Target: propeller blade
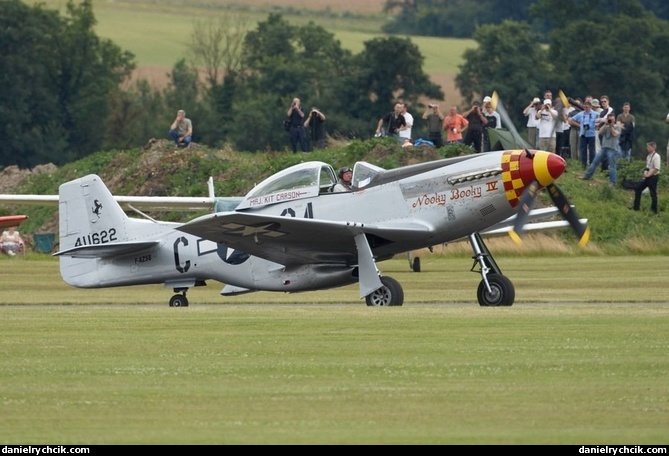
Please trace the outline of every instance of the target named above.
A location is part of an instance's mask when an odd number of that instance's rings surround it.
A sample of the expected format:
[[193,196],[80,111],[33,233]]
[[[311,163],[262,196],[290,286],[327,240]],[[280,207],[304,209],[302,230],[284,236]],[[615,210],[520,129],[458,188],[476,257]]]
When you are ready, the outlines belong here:
[[509,233],[510,237],[519,245],[523,242],[520,238],[529,213],[532,210],[537,193],[539,189],[539,185],[537,181],[532,181],[526,188],[520,198],[518,211],[516,217],[513,229]]
[[493,91],[491,98],[491,106],[493,110],[495,110],[497,109],[498,99],[499,99],[498,95],[496,91]]
[[562,102],[564,107],[566,108],[570,106],[569,100],[562,90],[561,91],[560,89],[558,94]]
[[564,219],[568,221],[574,232],[579,240],[579,247],[583,248],[588,243],[590,235],[590,228],[585,224],[580,222],[579,217],[575,209],[571,205],[562,191],[555,184],[551,184],[546,187],[551,199],[562,215]]

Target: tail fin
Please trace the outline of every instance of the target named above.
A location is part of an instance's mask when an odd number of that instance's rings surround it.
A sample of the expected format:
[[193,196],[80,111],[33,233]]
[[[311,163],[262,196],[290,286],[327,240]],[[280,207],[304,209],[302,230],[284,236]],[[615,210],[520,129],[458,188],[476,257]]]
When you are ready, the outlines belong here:
[[59,233],[61,250],[67,250],[80,247],[105,244],[115,242],[122,242],[127,240],[127,216],[99,176],[91,174],[62,184],[59,189]]
[[60,266],[61,276],[69,285],[86,288],[94,288],[108,285],[117,279],[102,271],[103,265],[120,256],[138,252],[159,245],[159,240],[132,240],[130,230],[142,221],[132,220],[127,216],[98,175],[89,175],[63,184],[59,187],[59,237],[60,251],[54,254],[60,256]]

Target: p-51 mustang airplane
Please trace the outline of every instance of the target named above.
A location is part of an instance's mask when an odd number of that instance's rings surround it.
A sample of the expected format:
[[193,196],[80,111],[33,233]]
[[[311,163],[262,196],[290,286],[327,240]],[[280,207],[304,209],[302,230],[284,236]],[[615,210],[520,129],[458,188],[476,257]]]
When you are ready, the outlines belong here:
[[[482,276],[476,293],[481,306],[511,306],[516,298],[513,284],[501,271],[483,241],[481,233],[507,231],[517,240],[529,218],[560,213],[585,245],[590,231],[554,183],[567,167],[561,156],[545,151],[517,149],[454,157],[387,170],[362,161],[354,165],[352,191],[332,193],[336,176],[331,164],[315,161],[299,164],[274,174],[254,187],[234,209],[210,213],[183,224],[128,217],[98,175],[90,175],[62,184],[59,190],[59,251],[61,276],[74,287],[95,288],[161,283],[175,291],[169,303],[173,307],[187,306],[186,290],[214,279],[225,284],[221,295],[233,295],[256,291],[302,292],[359,283],[359,295],[370,306],[403,305],[404,292],[397,280],[381,274],[376,264],[401,253],[467,238],[473,249],[474,266]],[[531,210],[538,191],[545,186],[557,208]]]

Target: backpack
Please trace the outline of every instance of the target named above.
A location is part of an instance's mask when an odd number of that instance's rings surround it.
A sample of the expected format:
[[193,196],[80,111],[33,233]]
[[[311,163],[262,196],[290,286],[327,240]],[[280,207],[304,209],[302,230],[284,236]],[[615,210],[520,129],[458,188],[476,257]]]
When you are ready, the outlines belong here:
[[291,128],[291,124],[290,120],[287,119],[283,121],[283,126],[285,131],[289,132]]

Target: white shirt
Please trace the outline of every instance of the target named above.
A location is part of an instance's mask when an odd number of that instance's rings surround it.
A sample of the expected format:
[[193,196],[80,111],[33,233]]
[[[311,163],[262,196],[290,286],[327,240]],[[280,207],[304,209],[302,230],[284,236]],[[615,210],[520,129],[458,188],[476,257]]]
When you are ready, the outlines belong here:
[[551,108],[548,110],[542,109],[540,112],[540,116],[538,130],[539,134],[538,135],[539,138],[551,138],[555,137],[555,135],[557,112],[555,109]]
[[398,135],[400,138],[404,138],[411,139],[411,135],[413,122],[413,116],[408,112],[406,112],[402,114],[404,118],[406,123],[406,127],[404,130],[400,130]]
[[536,118],[536,110],[534,107],[530,107],[527,111],[527,114],[526,114],[528,118],[526,126],[529,127],[538,127],[539,122]]

